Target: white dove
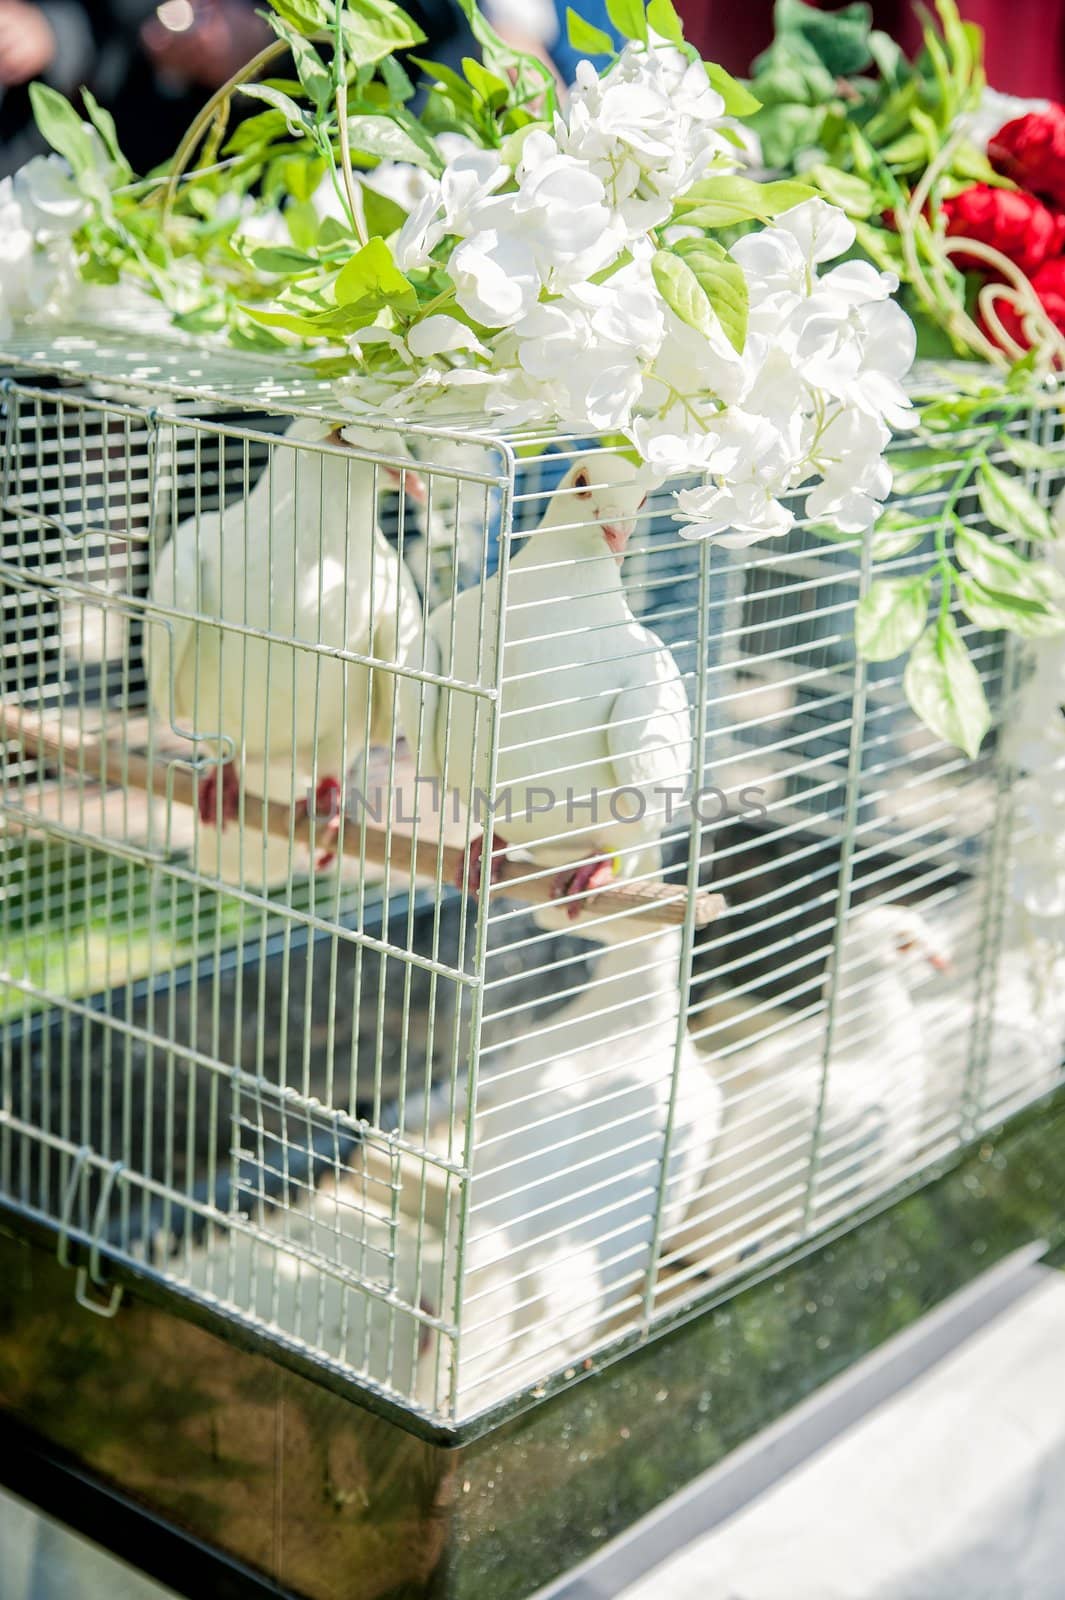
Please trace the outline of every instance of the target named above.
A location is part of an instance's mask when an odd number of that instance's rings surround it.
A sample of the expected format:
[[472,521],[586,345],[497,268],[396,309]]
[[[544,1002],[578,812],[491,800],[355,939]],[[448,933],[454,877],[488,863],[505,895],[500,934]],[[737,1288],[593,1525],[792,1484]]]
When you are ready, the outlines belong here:
[[[336,659],[307,645],[347,649],[393,664],[413,649],[421,630],[421,607],[411,575],[376,526],[374,465],[351,455],[299,449],[300,441],[322,441],[324,425],[303,419],[291,425],[250,494],[219,511],[184,521],[157,555],[149,600],[191,615],[151,621],[148,660],[149,694],[156,715],[186,737],[194,733],[220,760],[199,784],[199,814],[205,827],[222,829],[239,815],[241,778],[254,793],[301,808],[313,792],[316,817],[329,818],[334,837],[344,768],[365,755],[368,744],[389,744],[393,736],[393,673]],[[241,830],[233,853],[219,843],[219,872],[229,880],[269,882],[285,879],[289,870],[288,843]],[[232,624],[270,632],[271,641],[233,631]],[[196,615],[232,625],[219,627],[195,620]],[[316,863],[321,868],[332,856],[326,850]],[[208,837],[199,829],[201,855]]]
[[[844,930],[827,1080],[823,1082],[828,1012],[793,1019],[778,1007],[770,1033],[758,1041],[717,1055],[716,1071],[725,1096],[722,1130],[703,1192],[672,1244],[684,1256],[721,1272],[754,1250],[793,1234],[802,1219],[820,1110],[814,1207],[817,1216],[888,1186],[915,1158],[921,1145],[930,1066],[924,1028],[915,998],[922,963],[940,971],[951,966],[944,944],[918,910],[902,904],[855,908]],[[833,986],[831,963],[824,987],[826,1003]]]
[[[1060,1079],[1065,1050],[1065,958],[1058,925],[1032,915],[1025,906],[1007,903],[1002,912],[998,938],[993,946],[986,941],[987,889],[979,882],[950,908],[956,974],[918,1001],[919,1018],[928,1042],[930,1121],[953,1134],[971,1113],[989,1122],[999,1119],[1006,1111],[1047,1091]],[[979,1026],[959,1026],[958,1017],[972,1014],[978,1007]],[[1052,877],[1044,858],[1044,880]]]
[[665,1233],[683,1213],[709,1163],[720,1124],[722,1095],[710,1065],[683,1033],[668,1159],[666,1139],[680,1010],[681,930],[670,927],[611,944],[599,957],[591,980],[541,1027],[503,1055],[499,1068],[482,1077],[476,1116],[463,1283],[459,1391],[465,1409],[477,1409],[541,1378],[602,1340],[609,1331],[637,1320],[641,1313],[660,1202]]
[[[494,802],[505,817],[506,836],[494,833],[494,857],[514,846],[531,851],[535,864],[558,868],[553,887],[571,919],[580,915],[585,897],[613,878],[656,874],[660,865],[657,846],[669,800],[662,791],[684,792],[691,767],[691,717],[683,680],[671,654],[654,633],[634,621],[619,572],[648,484],[627,461],[607,453],[586,453],[568,470],[537,528],[510,566],[504,625],[500,733]],[[485,702],[470,694],[404,680],[401,686],[401,721],[409,744],[419,752],[419,776],[440,781],[445,794],[468,801],[467,784],[484,792],[488,783],[489,722]],[[426,632],[426,669],[487,687],[495,681],[500,579],[498,574],[434,611]],[[480,875],[481,839],[476,839],[459,884],[476,890]]]

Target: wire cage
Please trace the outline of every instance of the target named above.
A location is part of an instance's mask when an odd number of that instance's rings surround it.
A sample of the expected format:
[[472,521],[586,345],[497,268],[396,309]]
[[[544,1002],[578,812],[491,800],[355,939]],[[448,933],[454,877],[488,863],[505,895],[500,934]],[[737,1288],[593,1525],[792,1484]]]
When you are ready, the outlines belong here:
[[[619,455],[587,439],[359,419],[339,434],[336,397],[298,367],[277,371],[254,357],[77,330],[11,347],[3,396],[2,558],[4,795],[0,839],[0,1187],[7,1207],[81,1246],[83,1300],[123,1261],[351,1381],[407,1418],[452,1426],[534,1397],[885,1200],[1058,1082],[1065,1029],[1063,987],[1037,965],[1009,889],[1012,828],[1008,765],[994,732],[975,763],[935,740],[905,706],[900,664],[855,661],[852,612],[872,575],[917,573],[933,559],[932,539],[827,541],[813,528],[744,551],[682,541],[671,513],[676,482],[646,488]],[[1026,669],[1022,650],[959,619],[999,724]],[[895,496],[931,530],[945,472],[968,442],[950,434],[936,459],[903,457]],[[1037,407],[1018,427],[1047,444],[1061,440],[1057,412]],[[1045,471],[1027,478],[1044,499],[1059,487]]]

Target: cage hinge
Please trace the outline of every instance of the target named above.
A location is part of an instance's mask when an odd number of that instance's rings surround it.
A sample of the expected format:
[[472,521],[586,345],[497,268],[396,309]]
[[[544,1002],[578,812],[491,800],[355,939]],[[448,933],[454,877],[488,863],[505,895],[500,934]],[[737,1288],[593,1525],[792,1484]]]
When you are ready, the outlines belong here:
[[[102,1272],[100,1241],[111,1193],[117,1178],[124,1169],[124,1163],[115,1160],[104,1169],[91,1229],[88,1264],[77,1264],[74,1296],[77,1303],[95,1315],[109,1319],[117,1315],[125,1290],[121,1284],[109,1282]],[[70,1253],[70,1220],[76,1194],[87,1173],[93,1152],[90,1147],[82,1145],[77,1151],[63,1197],[56,1250],[58,1261],[63,1268],[74,1268]],[[101,1301],[89,1292],[90,1283],[109,1297]]]

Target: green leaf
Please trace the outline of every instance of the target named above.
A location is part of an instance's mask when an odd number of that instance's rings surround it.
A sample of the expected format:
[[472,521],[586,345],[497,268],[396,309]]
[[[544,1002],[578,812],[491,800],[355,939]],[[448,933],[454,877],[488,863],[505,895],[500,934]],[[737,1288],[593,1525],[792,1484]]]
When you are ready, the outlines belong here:
[[401,63],[391,56],[384,56],[379,63],[379,70],[393,101],[402,105],[413,98],[416,92],[414,85]]
[[955,572],[954,585],[963,609],[968,617],[979,627],[990,630],[1004,629],[1026,638],[1044,638],[1056,636],[1065,631],[1065,614],[1041,601],[1029,599],[1003,591],[988,588],[965,572]]
[[482,14],[475,0],[458,0],[459,5],[482,52],[482,57],[487,67],[504,75],[512,68],[516,70],[519,88],[523,79],[537,78],[544,88],[544,104],[543,115],[548,122],[552,115],[555,102],[555,80],[548,66],[534,57],[511,47],[503,40]]
[[398,49],[404,49],[425,42],[426,35],[401,7],[388,0],[346,0],[346,7],[342,15],[345,54],[357,67],[372,66]]
[[283,217],[294,246],[300,251],[310,251],[318,241],[319,221],[316,209],[310,201],[292,201],[284,208]]
[[279,139],[285,133],[287,125],[286,119],[278,110],[268,110],[249,117],[239,124],[223,148],[223,154],[238,154],[262,146],[266,146]]
[[870,54],[884,84],[891,88],[897,87],[909,68],[905,55],[901,48],[890,35],[880,30],[875,29],[870,32],[868,41]]
[[776,0],[775,23],[778,37],[796,36],[810,46],[833,78],[848,77],[864,70],[870,62],[870,7],[862,3],[853,3],[831,12],[822,12],[807,5],[804,0]]
[[677,220],[690,225],[712,228],[723,228],[754,219],[766,221],[805,201],[816,197],[816,191],[805,184],[791,180],[763,183],[740,177],[723,175],[706,179],[694,184],[676,204]]
[[1065,469],[1065,451],[1060,447],[1049,447],[1028,439],[1007,435],[1002,436],[1000,440],[1001,446],[1010,458],[1023,469],[1036,471]]
[[944,613],[922,635],[913,648],[904,673],[903,686],[907,700],[917,715],[940,739],[959,748],[972,759],[976,756],[992,719],[982,684],[965,645],[951,617]]
[[391,251],[382,238],[372,238],[343,267],[333,287],[337,305],[373,303],[377,305],[394,304],[413,309],[417,304],[417,295],[411,283],[397,267]]
[[682,321],[707,337],[711,336],[714,325],[709,301],[701,287],[694,271],[669,250],[658,250],[652,259],[652,272],[656,286],[667,304]]
[[611,24],[622,38],[647,43],[648,35],[647,15],[641,0],[606,0],[606,9]]
[[183,331],[194,333],[219,331],[226,323],[226,308],[218,301],[211,300],[188,310],[175,313],[172,318],[173,324]]
[[481,63],[470,57],[464,57],[462,65],[467,79],[476,94],[491,107],[498,107],[505,103],[509,94],[509,86],[508,82],[487,70]]
[[928,518],[911,517],[890,508],[881,515],[872,536],[872,556],[874,560],[885,560],[897,558],[907,554],[919,545],[931,532],[932,524]]
[[249,258],[257,270],[272,274],[299,275],[319,269],[320,263],[317,258],[295,249],[282,246],[266,246],[249,251]]
[[859,219],[854,219],[857,246],[872,262],[883,270],[894,272],[901,278],[903,274],[903,253],[898,237],[881,227],[873,226]]
[[1030,561],[1006,545],[955,519],[953,523],[955,554],[964,567],[985,587],[1024,598],[1056,605],[1065,601],[1065,579],[1048,563]]
[[372,235],[387,237],[401,227],[408,216],[403,207],[389,197],[379,193],[368,185],[364,185],[362,192],[363,208],[368,231]]
[[912,447],[891,452],[888,459],[892,469],[894,492],[901,496],[911,496],[939,486],[956,474],[956,466],[943,450],[929,447]]
[[746,337],[748,314],[748,286],[744,273],[721,246],[710,239],[686,238],[677,241],[672,248],[674,253],[691,272],[730,342],[738,352],[742,352]]
[[761,109],[762,104],[749,89],[737,80],[722,67],[714,63],[706,62],[705,68],[708,79],[712,87],[723,98],[725,113],[730,116],[741,118],[750,116]]
[[396,110],[392,116],[378,115],[357,115],[349,120],[350,136],[353,148],[361,152],[387,159],[410,163],[438,175],[443,165],[439,150],[432,139],[418,123],[406,111]]
[[925,164],[928,159],[928,148],[926,138],[917,130],[910,130],[892,142],[881,152],[883,160],[891,167],[904,170]]
[[881,661],[892,659],[910,649],[920,636],[926,624],[931,590],[931,576],[927,574],[911,579],[880,579],[874,582],[855,610],[855,639],[858,653],[864,660]]
[[288,21],[280,16],[268,16],[267,19],[276,35],[287,44],[294,63],[301,86],[318,111],[322,112],[333,96],[332,74],[315,48],[299,30]]
[[261,100],[277,110],[284,116],[287,129],[293,137],[298,137],[311,131],[313,124],[307,113],[301,109],[291,97],[268,84],[249,84],[240,85],[240,93],[250,98]]
[[331,103],[334,92],[331,72],[326,66],[318,52],[311,43],[298,35],[294,35],[290,43],[298,77],[305,91],[317,110],[321,112]]
[[978,490],[980,503],[985,514],[994,525],[1018,536],[1036,541],[1048,540],[1053,536],[1047,513],[1019,478],[1005,473],[985,461],[980,467],[978,477]]
[[824,163],[819,163],[805,170],[805,176],[809,177],[828,200],[842,209],[852,218],[864,219],[883,208],[873,186],[860,177]]
[[649,0],[647,7],[646,16],[650,29],[660,37],[676,45],[682,45],[684,41],[683,24],[671,0]]
[[318,324],[309,317],[294,312],[274,311],[252,305],[247,305],[241,308],[245,315],[257,323],[267,327],[278,327],[297,334],[324,336],[326,332]]
[[984,152],[968,142],[962,142],[954,148],[951,158],[950,172],[953,177],[964,180],[967,185],[977,183],[1002,184],[1002,179],[995,171]]
[[784,169],[790,166],[798,150],[817,145],[825,114],[823,104],[812,107],[801,104],[771,104],[767,103],[752,122],[759,137],[765,165]]
[[325,171],[325,161],[319,157],[299,155],[286,155],[279,159],[272,171],[283,190],[295,200],[309,201],[316,191]]
[[[317,242],[324,250],[342,242],[351,245],[354,240],[354,233],[350,222],[328,214],[320,223]],[[364,189],[364,200],[371,192]],[[379,231],[371,227],[371,232]]]
[[436,92],[442,93],[458,116],[475,118],[476,108],[473,92],[468,83],[446,64],[426,60],[416,56],[410,56],[411,62],[425,73],[436,87]]
[[327,4],[320,0],[270,0],[270,5],[280,18],[302,34],[310,34],[327,28],[332,23],[334,12],[332,3]]
[[588,22],[568,6],[566,12],[567,36],[571,47],[585,56],[613,55],[615,51],[614,39],[610,34]]
[[117,182],[127,182],[132,175],[132,169],[120,149],[114,120],[109,111],[100,106],[87,87],[81,87],[81,97],[90,118],[101,138],[112,164],[117,170]]
[[70,102],[55,90],[39,82],[29,84],[29,95],[36,124],[42,136],[52,148],[65,157],[76,176],[88,175],[94,170],[93,143],[88,129]]

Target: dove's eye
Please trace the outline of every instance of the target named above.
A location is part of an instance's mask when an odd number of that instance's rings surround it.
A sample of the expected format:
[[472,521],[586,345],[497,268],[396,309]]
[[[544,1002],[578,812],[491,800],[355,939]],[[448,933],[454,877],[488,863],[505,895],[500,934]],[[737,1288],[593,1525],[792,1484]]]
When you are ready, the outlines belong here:
[[579,498],[588,498],[590,494],[589,479],[586,469],[581,469],[574,478],[574,486]]

